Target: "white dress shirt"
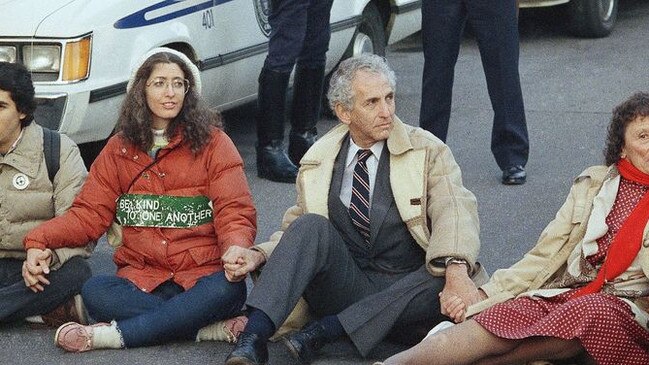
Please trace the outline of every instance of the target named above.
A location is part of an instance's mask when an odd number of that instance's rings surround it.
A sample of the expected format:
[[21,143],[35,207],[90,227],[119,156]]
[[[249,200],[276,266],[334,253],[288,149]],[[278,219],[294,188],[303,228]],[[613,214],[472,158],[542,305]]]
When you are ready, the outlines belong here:
[[[354,169],[358,160],[357,153],[361,148],[356,145],[350,137],[349,147],[345,163],[345,168],[339,197],[345,206],[349,207],[351,201],[352,191],[353,175]],[[367,160],[366,164],[368,169],[370,186],[369,190],[370,196],[370,208],[371,210],[371,205],[380,156],[385,145],[385,141],[379,141],[370,147],[372,154]]]

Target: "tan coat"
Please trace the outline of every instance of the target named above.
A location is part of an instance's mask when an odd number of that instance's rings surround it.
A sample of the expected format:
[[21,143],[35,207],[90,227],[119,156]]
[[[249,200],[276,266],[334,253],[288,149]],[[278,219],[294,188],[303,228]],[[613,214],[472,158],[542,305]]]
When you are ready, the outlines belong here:
[[[24,129],[22,138],[16,148],[4,156],[0,156],[0,258],[9,258],[24,259],[26,255],[22,240],[28,232],[41,223],[67,211],[84,182],[87,174],[77,146],[66,135],[61,135],[60,167],[52,185],[49,179],[43,149],[43,129],[34,122]],[[55,250],[53,269],[58,268],[72,256],[81,255],[87,258],[94,247],[94,241],[90,246],[79,248],[63,248]],[[28,182],[26,187],[14,179],[25,176]]]
[[[541,235],[535,247],[530,250],[522,259],[507,269],[502,269],[495,272],[489,282],[480,288],[488,295],[487,299],[470,307],[468,314],[473,315],[496,304],[540,288],[565,272],[568,259],[571,253],[584,237],[593,206],[593,200],[600,190],[605,179],[611,174],[617,174],[617,170],[603,166],[595,166],[587,169],[577,177],[564,204],[558,211],[554,220],[550,222]],[[649,224],[644,231],[643,244],[638,255],[640,265],[645,275],[649,277]]]
[[[433,276],[444,276],[445,268],[431,264],[434,259],[449,256],[466,259],[474,269],[479,250],[479,224],[476,199],[473,194],[462,185],[460,168],[455,161],[449,148],[433,135],[423,130],[405,124],[395,117],[394,126],[386,145],[390,154],[390,184],[398,210],[410,233],[426,253],[427,268]],[[349,130],[346,125],[340,124],[319,139],[302,159],[297,181],[297,205],[288,209],[283,218],[280,231],[274,233],[269,241],[255,247],[268,258],[287,227],[302,214],[313,213],[328,217],[328,199],[335,159]]]
[[[484,269],[478,270],[475,263],[479,250],[479,224],[476,199],[473,194],[462,185],[460,170],[447,146],[429,132],[405,124],[395,117],[394,126],[386,145],[390,154],[390,184],[398,210],[410,233],[426,253],[427,268],[433,276],[445,275],[445,268],[433,265],[433,259],[451,256],[466,259],[478,274],[473,278],[478,284],[487,280]],[[318,214],[328,218],[328,199],[335,159],[350,129],[341,123],[319,139],[302,159],[297,181],[297,204],[286,211],[283,218],[280,231],[275,232],[267,242],[255,246],[256,250],[260,251],[268,258],[279,241],[284,231],[300,215],[308,213]],[[302,298],[275,337],[301,327],[308,321],[308,308]]]

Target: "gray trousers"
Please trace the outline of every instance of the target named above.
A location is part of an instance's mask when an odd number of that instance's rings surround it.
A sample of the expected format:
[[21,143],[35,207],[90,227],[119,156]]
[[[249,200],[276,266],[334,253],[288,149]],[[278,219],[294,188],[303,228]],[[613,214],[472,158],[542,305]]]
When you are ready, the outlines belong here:
[[79,294],[84,283],[91,275],[91,270],[85,259],[78,257],[73,257],[64,264],[57,270],[52,271],[47,275],[50,285],[46,285],[44,291],[35,293],[25,286],[21,272],[23,260],[15,259],[0,259],[0,322],[11,322],[23,319],[30,316],[46,314],[55,309],[74,295]]
[[359,267],[353,253],[329,220],[319,215],[307,214],[299,218],[288,228],[266,264],[247,301],[247,305],[261,310],[268,315],[277,328],[284,322],[302,295],[308,303],[310,309],[316,316],[337,315],[344,329],[363,357],[393,330],[418,324],[428,328],[445,319],[440,313],[438,293],[443,289],[444,279],[431,276],[423,265],[413,272],[397,273],[380,272],[370,268]]

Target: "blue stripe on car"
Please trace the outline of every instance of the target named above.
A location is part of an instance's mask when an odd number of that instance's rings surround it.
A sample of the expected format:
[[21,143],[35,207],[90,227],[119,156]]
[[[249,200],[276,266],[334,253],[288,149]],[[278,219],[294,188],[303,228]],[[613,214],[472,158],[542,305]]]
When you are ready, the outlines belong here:
[[117,29],[126,29],[142,27],[163,22],[203,10],[215,6],[229,2],[234,0],[211,0],[167,14],[151,19],[145,19],[145,14],[151,11],[163,8],[180,2],[183,0],[164,0],[120,19],[114,23],[114,27]]

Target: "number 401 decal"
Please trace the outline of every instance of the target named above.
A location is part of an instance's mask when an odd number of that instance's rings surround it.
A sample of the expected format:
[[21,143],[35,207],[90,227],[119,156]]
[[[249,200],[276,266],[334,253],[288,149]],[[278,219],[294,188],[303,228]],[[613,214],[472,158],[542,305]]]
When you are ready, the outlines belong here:
[[202,26],[206,29],[210,29],[215,26],[214,21],[212,9],[209,9],[204,12],[203,11],[202,22]]

